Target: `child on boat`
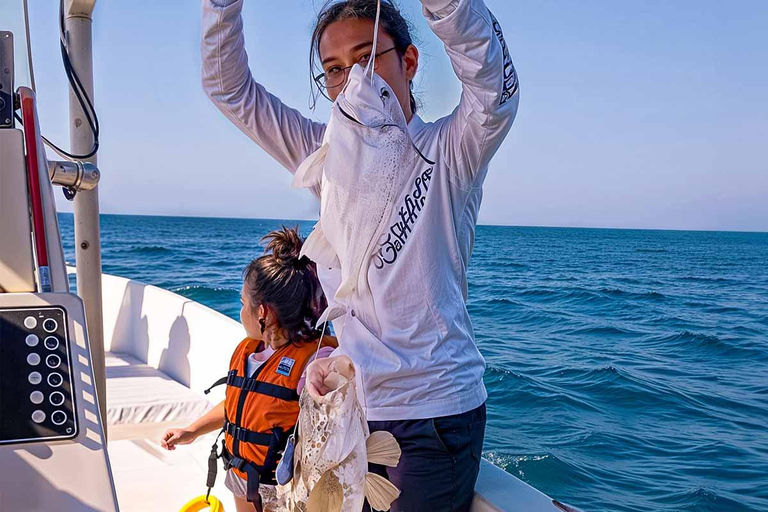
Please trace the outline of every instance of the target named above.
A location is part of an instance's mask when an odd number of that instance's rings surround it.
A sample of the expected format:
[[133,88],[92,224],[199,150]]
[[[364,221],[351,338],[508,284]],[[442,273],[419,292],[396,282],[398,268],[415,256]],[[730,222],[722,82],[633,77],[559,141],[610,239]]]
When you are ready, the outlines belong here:
[[300,255],[303,242],[296,229],[284,228],[265,235],[262,240],[267,242],[264,255],[252,261],[245,270],[241,298],[241,320],[248,337],[239,344],[232,356],[226,382],[226,399],[185,428],[168,429],[161,441],[162,447],[173,451],[178,444],[189,444],[200,436],[222,428],[225,434],[224,465],[227,470],[226,485],[234,494],[238,512],[270,510],[275,497],[275,471],[282,451],[296,423],[299,411],[298,399],[304,385],[304,371],[308,363],[316,358],[328,356],[336,346],[336,339],[313,328],[327,303],[317,278],[315,264]]

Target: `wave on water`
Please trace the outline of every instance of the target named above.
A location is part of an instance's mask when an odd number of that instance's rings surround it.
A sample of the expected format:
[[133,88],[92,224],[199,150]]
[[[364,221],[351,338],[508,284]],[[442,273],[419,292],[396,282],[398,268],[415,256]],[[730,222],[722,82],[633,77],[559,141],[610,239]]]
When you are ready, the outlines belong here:
[[233,295],[239,296],[239,291],[237,290],[226,288],[214,287],[199,285],[188,285],[183,287],[171,288],[170,291],[188,297],[192,296],[213,299],[221,297],[225,297],[229,298]]
[[566,331],[569,336],[576,336],[580,337],[585,336],[610,337],[640,336],[645,333],[636,330],[618,327],[616,326],[590,326],[575,329],[571,328]]
[[738,498],[734,499],[719,495],[716,490],[701,486],[692,489],[676,493],[670,496],[666,497],[665,502],[673,504],[683,510],[719,511],[738,512],[753,510],[741,502]]
[[595,289],[580,287],[542,287],[525,289],[514,293],[515,296],[526,300],[542,303],[555,303],[572,306],[593,306],[610,307],[618,309],[628,306],[631,301],[656,302],[664,301],[668,298],[665,294],[655,291],[643,291],[639,292],[629,291],[619,288],[603,288]]
[[163,246],[158,246],[153,245],[149,246],[141,246],[133,247],[124,252],[140,255],[164,255],[173,253],[174,251],[168,248]]
[[599,292],[612,297],[619,297],[627,299],[646,300],[662,300],[667,299],[665,295],[656,291],[640,292],[633,292],[624,290],[620,288],[602,288]]
[[493,464],[512,473],[518,472],[519,476],[524,477],[521,467],[529,463],[548,462],[555,458],[550,454],[535,454],[513,455],[506,454],[495,451],[489,451],[484,453],[484,458]]
[[493,263],[493,267],[496,268],[519,269],[523,270],[528,269],[531,267],[529,265],[517,262],[511,261],[497,261]]
[[666,253],[669,251],[666,249],[644,248],[638,248],[634,250],[637,253],[644,253],[653,254],[662,253]]
[[736,282],[736,280],[729,278],[717,276],[682,276],[677,278],[678,280],[688,282],[693,282],[709,284],[730,283]]
[[200,262],[196,259],[191,257],[183,257],[173,261],[175,262],[173,263],[184,265],[198,265],[199,263]]
[[240,301],[239,303],[240,291],[235,289],[195,285],[182,286],[184,287],[172,288],[170,291],[202,304],[218,311],[234,319],[239,321]]
[[711,334],[687,331],[683,331],[678,333],[647,337],[643,342],[644,346],[662,348],[677,351],[689,358],[710,358],[713,351],[721,356],[733,356],[750,357],[759,356],[764,358],[768,356],[768,348],[764,344],[744,343],[736,339],[727,339]]
[[519,302],[511,300],[507,298],[494,298],[484,302],[492,305],[496,304],[513,305],[522,305]]

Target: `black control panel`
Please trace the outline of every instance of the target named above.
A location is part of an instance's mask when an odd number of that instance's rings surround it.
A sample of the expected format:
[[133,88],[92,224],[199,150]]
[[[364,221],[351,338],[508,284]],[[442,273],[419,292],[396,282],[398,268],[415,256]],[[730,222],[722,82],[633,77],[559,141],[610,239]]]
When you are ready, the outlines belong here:
[[11,128],[15,125],[13,116],[14,110],[13,94],[14,80],[14,59],[13,36],[11,32],[5,31],[0,31],[0,128]]
[[71,438],[77,436],[77,427],[73,389],[73,379],[66,311],[58,307],[0,309],[0,444]]

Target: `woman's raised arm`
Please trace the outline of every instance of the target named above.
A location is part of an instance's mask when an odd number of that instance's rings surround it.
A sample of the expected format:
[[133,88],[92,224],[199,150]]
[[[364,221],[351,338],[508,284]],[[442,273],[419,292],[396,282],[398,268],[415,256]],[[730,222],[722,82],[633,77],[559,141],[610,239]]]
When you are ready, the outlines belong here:
[[202,37],[202,84],[206,93],[214,103],[235,125],[293,174],[304,159],[317,149],[322,141],[325,125],[307,119],[296,110],[288,107],[253,79],[248,64],[248,57],[244,47],[243,23],[241,13],[243,0],[203,0]]
[[460,103],[451,115],[442,120],[441,136],[446,140],[442,145],[452,176],[465,186],[477,186],[484,178],[488,163],[499,147],[509,130],[517,112],[519,97],[517,76],[499,23],[481,0],[421,0],[424,8],[424,13],[432,30],[442,40],[455,72],[463,86]]

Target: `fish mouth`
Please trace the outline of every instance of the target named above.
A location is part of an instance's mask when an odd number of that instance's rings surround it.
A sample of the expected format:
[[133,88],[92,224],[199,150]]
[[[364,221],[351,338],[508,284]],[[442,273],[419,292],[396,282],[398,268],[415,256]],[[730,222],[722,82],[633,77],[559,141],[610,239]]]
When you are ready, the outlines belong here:
[[339,102],[337,106],[340,113],[349,120],[356,124],[370,128],[380,129],[388,127],[399,127],[399,125],[395,123],[388,122],[372,125],[367,125],[355,117],[344,109]]
[[358,125],[363,125],[363,123],[350,114],[346,111],[345,111],[343,107],[339,104],[338,107],[340,112],[348,119],[355,123],[360,124]]

